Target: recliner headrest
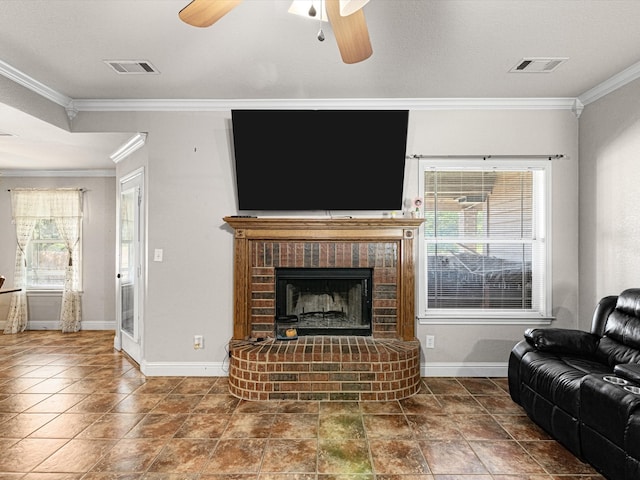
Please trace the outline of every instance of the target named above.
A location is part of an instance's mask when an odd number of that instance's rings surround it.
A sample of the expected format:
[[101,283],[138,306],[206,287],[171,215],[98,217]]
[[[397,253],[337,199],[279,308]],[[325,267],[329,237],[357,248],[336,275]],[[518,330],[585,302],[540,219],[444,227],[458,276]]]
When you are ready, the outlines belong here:
[[619,294],[616,304],[616,309],[628,315],[636,317],[640,317],[640,288],[633,288],[625,290]]

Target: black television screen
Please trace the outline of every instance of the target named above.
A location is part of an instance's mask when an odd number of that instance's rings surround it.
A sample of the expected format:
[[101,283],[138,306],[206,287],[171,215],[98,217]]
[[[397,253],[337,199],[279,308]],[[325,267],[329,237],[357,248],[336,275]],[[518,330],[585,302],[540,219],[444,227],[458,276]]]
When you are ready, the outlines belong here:
[[408,122],[408,111],[390,110],[231,110],[239,210],[261,211],[326,210],[400,210],[402,206]]

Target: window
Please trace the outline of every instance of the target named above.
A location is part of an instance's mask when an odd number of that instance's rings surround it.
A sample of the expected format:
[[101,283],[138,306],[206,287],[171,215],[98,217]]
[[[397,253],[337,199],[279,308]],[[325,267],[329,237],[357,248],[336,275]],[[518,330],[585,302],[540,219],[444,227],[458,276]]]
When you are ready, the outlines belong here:
[[26,247],[26,277],[27,289],[49,289],[62,290],[64,286],[66,267],[68,263],[68,250],[64,241],[60,236],[55,221],[48,218],[43,218],[36,221],[31,240]]
[[75,332],[79,330],[82,317],[80,299],[81,294],[80,261],[82,223],[83,190],[70,188],[50,189],[39,189],[19,188],[11,190],[12,220],[14,224],[17,244],[14,277],[14,285],[21,290],[13,294],[10,308],[5,327],[5,333],[17,333],[25,330],[28,321],[27,290],[54,289],[62,292],[60,314],[61,332]]
[[548,207],[547,193],[551,169],[551,161],[511,160],[455,160],[446,161],[420,160],[420,188],[423,195],[424,221],[421,242],[421,308],[424,316],[465,317],[545,317],[549,315],[550,296],[547,292],[549,283]]

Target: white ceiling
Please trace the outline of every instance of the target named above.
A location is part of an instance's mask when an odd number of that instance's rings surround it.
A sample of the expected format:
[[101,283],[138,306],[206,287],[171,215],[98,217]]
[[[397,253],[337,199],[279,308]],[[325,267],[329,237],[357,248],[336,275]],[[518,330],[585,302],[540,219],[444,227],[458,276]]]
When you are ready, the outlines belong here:
[[[640,71],[640,0],[371,0],[364,8],[374,55],[360,64],[342,64],[329,24],[288,14],[289,0],[245,0],[215,25],[201,30],[179,21],[178,12],[190,0],[0,0],[0,61],[65,98],[87,101],[110,99],[219,101],[297,99],[301,100],[370,99],[412,100],[463,99],[576,99],[624,71]],[[17,137],[0,137],[0,169],[93,169],[114,168],[108,155],[131,135],[127,134],[69,134],[6,107],[0,109],[0,131],[15,133]],[[567,61],[552,73],[508,73],[525,57],[568,57]],[[159,75],[117,75],[103,60],[147,60],[159,70]],[[319,42],[315,36],[322,26],[327,40]]]

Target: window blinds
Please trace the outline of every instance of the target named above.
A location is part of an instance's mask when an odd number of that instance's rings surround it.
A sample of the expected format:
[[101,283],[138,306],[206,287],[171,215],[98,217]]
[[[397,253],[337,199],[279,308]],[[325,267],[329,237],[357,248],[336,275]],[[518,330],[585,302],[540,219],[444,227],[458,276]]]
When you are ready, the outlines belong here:
[[545,208],[543,171],[530,168],[438,168],[424,169],[424,229],[427,293],[427,309],[502,311],[539,311],[542,315],[544,308],[546,258],[544,236]]

